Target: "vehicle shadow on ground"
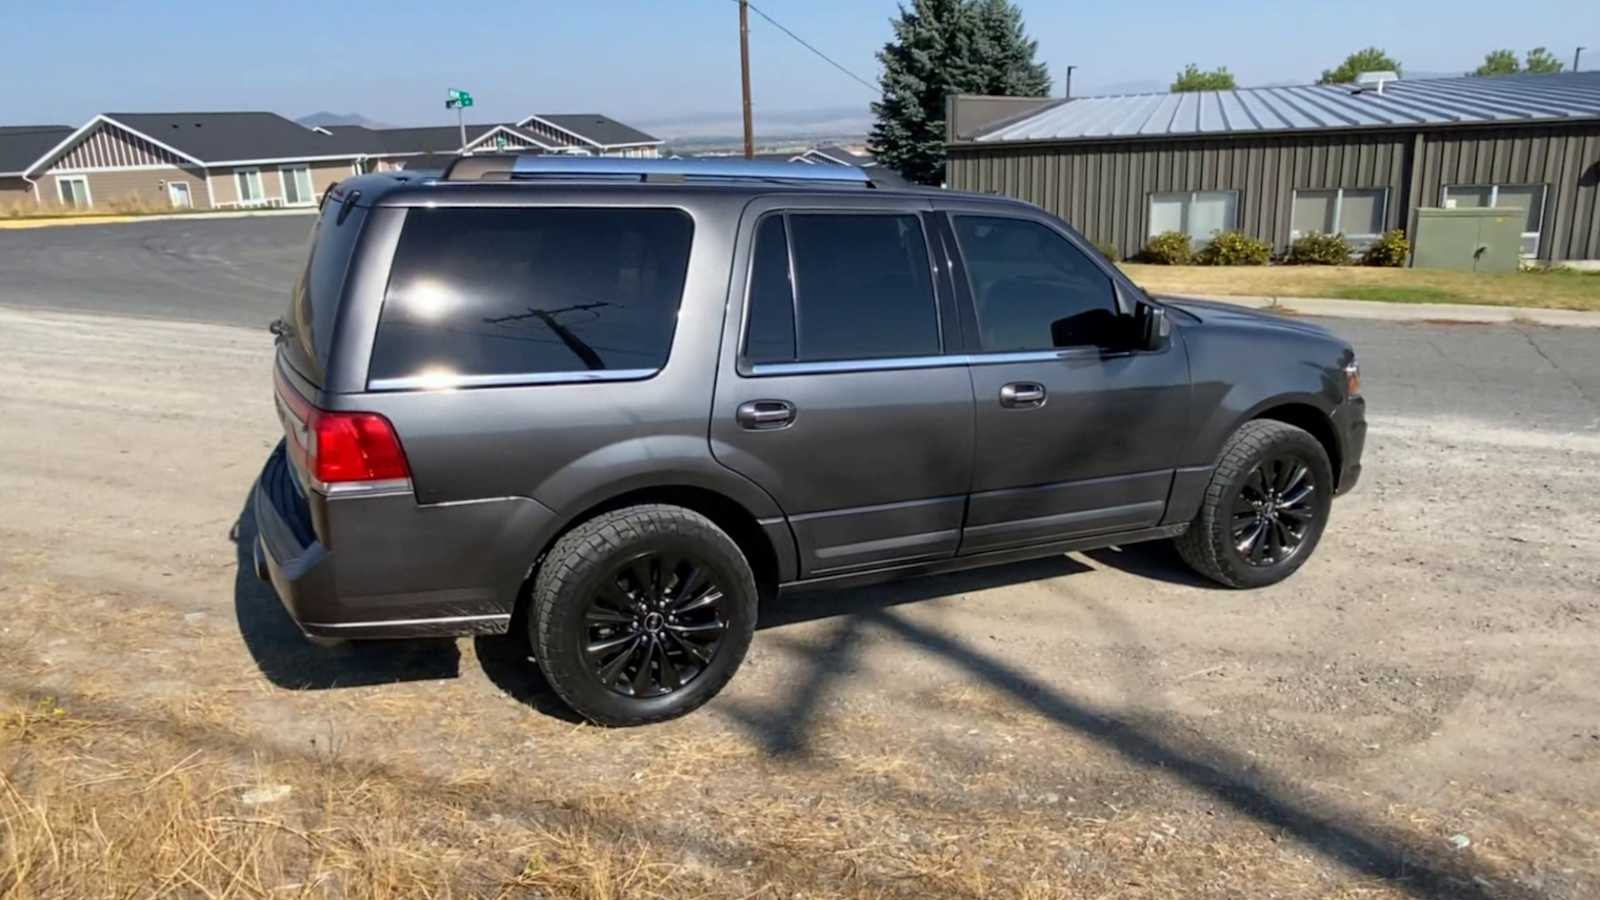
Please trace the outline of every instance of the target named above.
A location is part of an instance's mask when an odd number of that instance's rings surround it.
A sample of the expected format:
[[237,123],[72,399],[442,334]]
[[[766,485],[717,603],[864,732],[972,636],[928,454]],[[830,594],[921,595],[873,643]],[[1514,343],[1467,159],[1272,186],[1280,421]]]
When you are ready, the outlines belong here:
[[[1139,769],[1181,782],[1357,874],[1418,897],[1474,900],[1517,895],[1494,870],[1436,852],[1437,839],[1411,833],[1334,806],[1273,772],[1260,761],[1209,740],[1195,732],[1145,718],[1135,722],[1081,700],[957,636],[899,614],[896,607],[923,600],[1090,570],[1082,562],[1063,556],[977,571],[833,594],[801,594],[763,604],[760,628],[772,628],[826,618],[835,619],[823,650],[812,655],[790,689],[763,706],[723,699],[715,708],[750,733],[771,756],[804,759],[832,683],[856,668],[855,658],[865,639],[891,636],[950,663],[972,681],[990,686],[1058,727],[1098,743]],[[1138,551],[1095,551],[1087,557],[1132,573],[1165,572],[1182,563],[1165,547]]]
[[304,636],[283,607],[271,586],[256,578],[252,551],[256,540],[253,486],[229,535],[237,550],[234,589],[235,613],[243,642],[263,675],[276,687],[297,690],[319,690],[410,681],[456,678],[460,672],[460,654],[455,640],[448,639],[395,640],[343,643],[329,646],[314,643]]
[[1186,587],[1218,591],[1223,591],[1228,589],[1194,572],[1182,559],[1170,541],[1160,540],[1132,544],[1122,547],[1110,547],[1082,552],[1084,557],[1100,564],[1143,579],[1157,580]]

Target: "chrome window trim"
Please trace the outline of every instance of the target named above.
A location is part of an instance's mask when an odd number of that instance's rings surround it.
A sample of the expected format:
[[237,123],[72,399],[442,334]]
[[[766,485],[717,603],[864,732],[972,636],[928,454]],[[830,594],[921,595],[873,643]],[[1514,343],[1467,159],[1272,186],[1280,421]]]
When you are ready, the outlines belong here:
[[1107,355],[1108,349],[1093,345],[1085,345],[1075,347],[1046,350],[999,351],[968,354],[968,362],[973,365],[988,365],[1033,362],[1044,362],[1087,357],[1102,358]]
[[961,354],[906,357],[889,357],[873,359],[813,361],[788,363],[766,363],[750,366],[749,377],[797,375],[938,368],[965,365],[969,358]]
[[368,481],[326,483],[307,476],[307,485],[310,489],[330,499],[349,497],[366,497],[413,493],[413,484],[410,478],[403,478]]
[[[867,365],[887,360],[864,360],[842,361],[854,366],[849,369],[812,369],[816,365],[831,366],[838,361],[797,361],[790,363],[750,363],[747,356],[751,298],[755,261],[754,251],[757,233],[765,220],[774,216],[782,217],[784,223],[796,356],[801,352],[801,308],[793,239],[792,216],[817,215],[866,215],[915,218],[922,237],[925,257],[929,270],[929,298],[933,307],[940,356],[897,357],[892,359],[913,360],[938,359],[943,364],[953,364],[954,358],[945,354],[943,311],[939,302],[938,284],[939,264],[922,210],[909,210],[890,205],[879,207],[784,207],[765,210],[758,214],[749,233],[749,251],[740,310],[739,336],[735,370],[742,376],[751,377],[767,374],[802,374],[825,371],[847,371],[892,368],[931,368],[928,364],[887,366]],[[780,368],[802,367],[793,371],[775,371]]]
[[647,380],[660,373],[660,368],[630,369],[584,370],[566,372],[514,373],[445,376],[419,375],[374,379],[369,382],[369,391],[392,391],[438,389],[443,390],[466,388],[524,386]]

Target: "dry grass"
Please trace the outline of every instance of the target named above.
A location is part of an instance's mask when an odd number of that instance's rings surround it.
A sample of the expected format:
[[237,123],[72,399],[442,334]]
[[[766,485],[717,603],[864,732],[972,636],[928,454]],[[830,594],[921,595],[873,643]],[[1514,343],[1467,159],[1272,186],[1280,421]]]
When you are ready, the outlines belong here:
[[58,206],[40,204],[30,199],[0,202],[0,220],[43,218],[74,218],[108,216],[184,215],[212,211],[204,209],[175,209],[168,202],[145,199],[131,194],[102,201],[97,197],[95,207],[84,209],[64,209]]
[[1461,303],[1600,311],[1600,273],[1582,273],[1568,270],[1481,274],[1415,269],[1394,269],[1359,267],[1279,266],[1251,267],[1173,267],[1126,263],[1120,265],[1136,283],[1155,293],[1333,298],[1410,303]]

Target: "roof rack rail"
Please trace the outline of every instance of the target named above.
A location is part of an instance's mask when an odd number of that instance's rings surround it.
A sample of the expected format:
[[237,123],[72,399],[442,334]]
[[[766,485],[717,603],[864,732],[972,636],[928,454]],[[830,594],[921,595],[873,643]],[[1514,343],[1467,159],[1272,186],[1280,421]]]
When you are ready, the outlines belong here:
[[721,182],[750,180],[775,182],[844,185],[871,188],[876,186],[866,172],[854,166],[831,165],[823,166],[800,163],[753,161],[740,158],[648,159],[554,155],[514,154],[460,157],[447,168],[442,178],[447,181],[569,180],[595,180],[651,182]]

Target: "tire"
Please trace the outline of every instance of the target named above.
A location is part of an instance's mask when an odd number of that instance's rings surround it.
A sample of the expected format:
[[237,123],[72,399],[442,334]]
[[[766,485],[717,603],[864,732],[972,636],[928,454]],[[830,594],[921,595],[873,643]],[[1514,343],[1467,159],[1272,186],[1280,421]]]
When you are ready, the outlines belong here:
[[728,683],[742,662],[754,633],[758,594],[751,567],[735,542],[707,517],[681,507],[653,504],[628,507],[599,515],[561,536],[547,555],[535,580],[527,620],[535,656],[550,685],[576,712],[597,724],[620,727],[653,723],[684,715],[710,700]]
[[[1173,540],[1180,555],[1197,573],[1231,588],[1256,588],[1278,583],[1293,574],[1312,554],[1328,521],[1334,485],[1331,464],[1322,445],[1309,433],[1288,423],[1257,419],[1241,426],[1225,444],[1196,516],[1186,533]],[[1310,493],[1301,501],[1299,494],[1309,483]],[[1296,477],[1298,467],[1304,467],[1304,477]]]

